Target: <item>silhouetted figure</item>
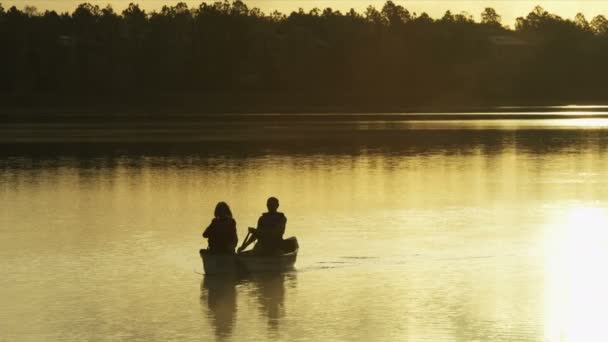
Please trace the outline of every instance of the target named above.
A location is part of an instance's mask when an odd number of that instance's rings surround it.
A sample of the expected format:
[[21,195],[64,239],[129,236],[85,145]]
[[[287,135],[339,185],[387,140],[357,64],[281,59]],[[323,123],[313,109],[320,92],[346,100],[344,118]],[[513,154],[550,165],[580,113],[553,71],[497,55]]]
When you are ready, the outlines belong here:
[[224,202],[219,202],[216,206],[214,213],[214,218],[210,224],[205,230],[202,236],[208,239],[208,249],[211,253],[218,254],[234,254],[234,251],[237,245],[238,239],[236,229],[236,223],[232,216],[229,206]]
[[283,239],[287,219],[283,213],[277,212],[279,205],[279,200],[274,197],[270,197],[267,201],[268,212],[262,214],[258,221],[257,229],[250,228],[250,231],[257,240],[254,250],[257,253],[266,255],[279,253]]

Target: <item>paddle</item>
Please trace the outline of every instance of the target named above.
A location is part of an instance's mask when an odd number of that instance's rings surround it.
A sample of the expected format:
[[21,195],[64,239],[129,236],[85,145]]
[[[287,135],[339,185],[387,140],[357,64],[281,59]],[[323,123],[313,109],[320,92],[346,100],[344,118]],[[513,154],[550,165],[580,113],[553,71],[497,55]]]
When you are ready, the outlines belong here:
[[243,241],[242,245],[237,250],[238,253],[242,252],[245,249],[252,243],[256,240],[256,239],[252,233],[251,234],[251,229],[255,229],[256,228],[249,227],[248,232],[245,239]]

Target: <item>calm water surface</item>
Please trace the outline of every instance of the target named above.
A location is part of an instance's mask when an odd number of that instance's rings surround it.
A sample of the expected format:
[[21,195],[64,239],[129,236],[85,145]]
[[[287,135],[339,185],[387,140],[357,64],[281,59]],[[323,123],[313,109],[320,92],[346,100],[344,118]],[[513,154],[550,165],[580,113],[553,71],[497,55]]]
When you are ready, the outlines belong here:
[[[188,128],[187,134],[164,135],[160,144],[139,145],[122,143],[93,144],[73,143],[75,137],[88,141],[86,130],[73,131],[65,145],[52,138],[53,144],[4,144],[0,166],[0,304],[0,341],[265,341],[608,341],[608,278],[605,265],[608,255],[608,119],[535,120],[409,121],[328,123],[323,122],[234,124],[220,130],[208,127]],[[288,219],[287,236],[297,235],[301,246],[296,272],[237,279],[203,277],[198,249],[207,245],[200,236],[217,202],[225,199],[233,208],[241,240],[259,216],[269,195],[277,196]]]

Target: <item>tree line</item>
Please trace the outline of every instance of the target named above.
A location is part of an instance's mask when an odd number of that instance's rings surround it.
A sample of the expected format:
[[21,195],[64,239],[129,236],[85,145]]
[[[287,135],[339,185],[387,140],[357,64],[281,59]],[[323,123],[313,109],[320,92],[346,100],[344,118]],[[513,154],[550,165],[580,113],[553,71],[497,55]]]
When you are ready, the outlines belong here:
[[503,26],[499,13],[487,7],[476,22],[470,14],[447,12],[437,20],[424,13],[417,14],[389,0],[379,10],[371,6],[362,13],[353,10],[343,13],[330,8],[266,14],[238,0],[201,4],[194,9],[182,2],[149,13],[134,3],[119,13],[109,6],[104,8],[86,3],[79,5],[72,13],[40,12],[33,7],[0,9],[0,97],[7,103],[26,104],[100,102],[131,103],[187,103],[202,109],[241,105],[244,109],[317,106],[354,109],[422,106],[440,104],[451,105],[535,104],[607,101],[608,57],[608,19],[600,14],[588,21],[582,13],[571,19],[564,19],[537,6],[527,16],[518,18],[513,29]]

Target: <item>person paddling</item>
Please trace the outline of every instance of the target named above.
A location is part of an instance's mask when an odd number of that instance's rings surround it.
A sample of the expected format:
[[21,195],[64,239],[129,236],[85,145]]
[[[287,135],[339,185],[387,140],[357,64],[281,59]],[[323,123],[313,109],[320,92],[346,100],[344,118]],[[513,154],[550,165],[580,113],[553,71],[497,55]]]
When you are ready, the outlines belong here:
[[[258,221],[257,228],[249,228],[249,231],[252,235],[252,241],[257,240],[257,242],[253,249],[255,253],[262,255],[270,255],[279,253],[283,239],[287,219],[283,213],[277,211],[279,204],[279,200],[274,197],[270,197],[267,201],[268,212],[262,214]],[[242,247],[238,250],[240,251],[245,248]]]
[[217,254],[233,254],[238,242],[238,238],[236,230],[236,223],[232,216],[231,210],[226,202],[219,202],[216,206],[214,213],[214,217],[212,221],[202,234],[203,237],[208,239],[208,249],[210,253]]

